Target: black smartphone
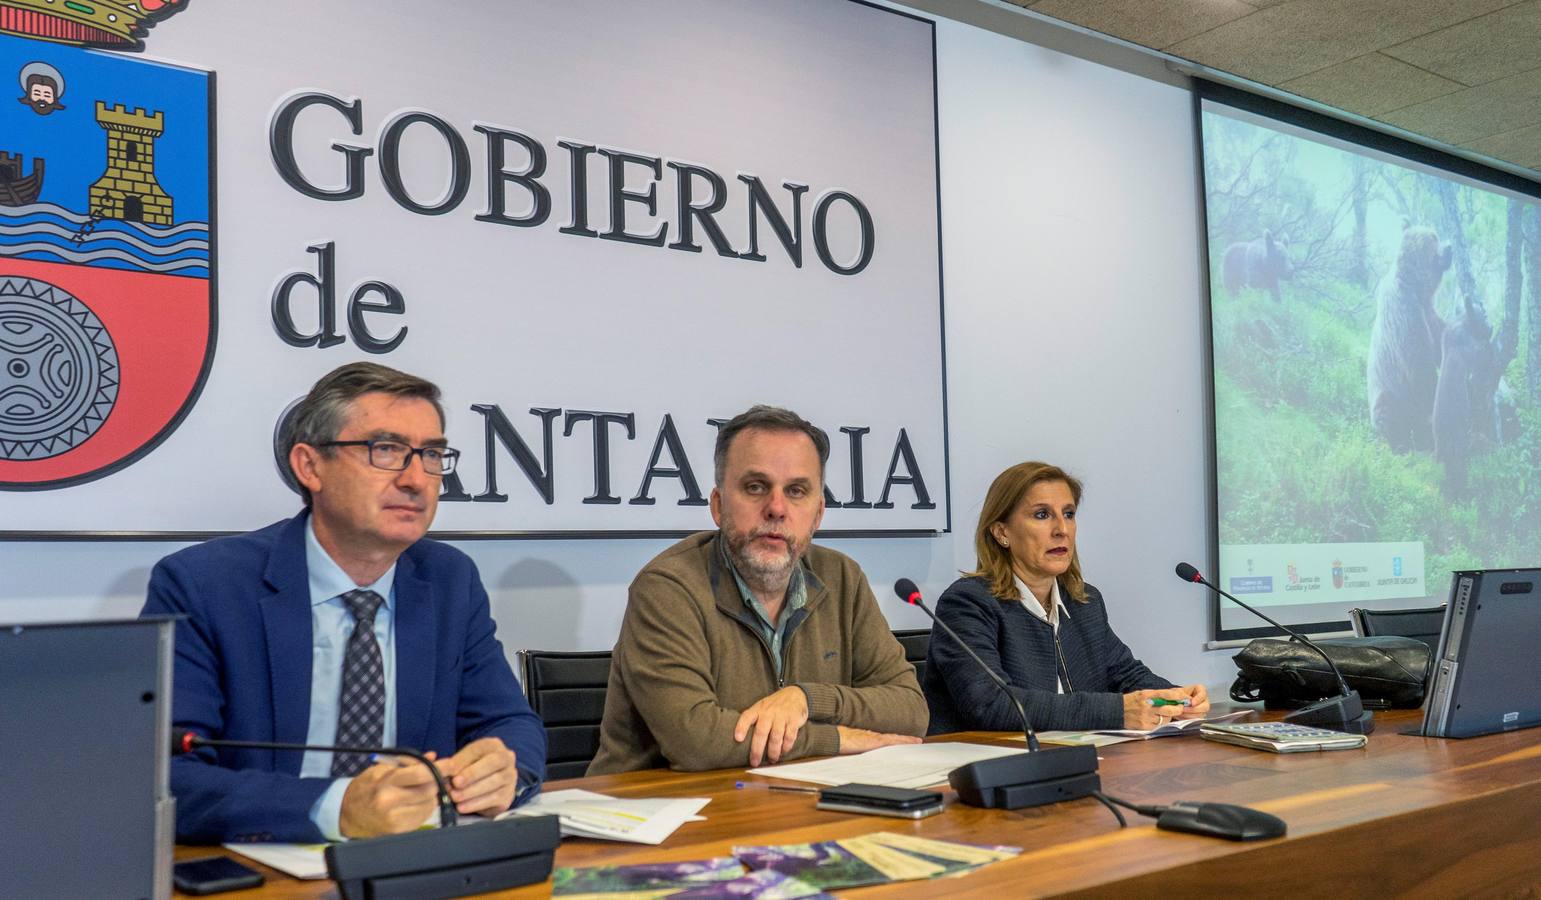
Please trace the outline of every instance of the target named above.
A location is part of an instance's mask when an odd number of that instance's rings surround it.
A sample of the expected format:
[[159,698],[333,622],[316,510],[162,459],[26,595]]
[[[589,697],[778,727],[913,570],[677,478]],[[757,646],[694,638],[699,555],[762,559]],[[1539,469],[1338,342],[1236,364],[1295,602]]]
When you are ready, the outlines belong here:
[[822,789],[816,807],[825,810],[918,819],[939,813],[943,808],[943,795],[937,792],[906,789],[867,784],[853,783]]
[[177,890],[192,895],[205,895],[260,886],[265,880],[262,874],[228,857],[208,857],[176,863],[173,868],[173,881]]

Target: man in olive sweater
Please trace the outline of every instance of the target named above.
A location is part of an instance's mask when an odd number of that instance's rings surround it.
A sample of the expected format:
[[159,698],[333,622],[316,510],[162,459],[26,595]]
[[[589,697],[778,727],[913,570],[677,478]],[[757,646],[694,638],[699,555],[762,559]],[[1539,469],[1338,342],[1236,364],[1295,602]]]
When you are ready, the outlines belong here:
[[810,543],[824,512],[823,470],[829,447],[824,432],[790,411],[758,405],[722,426],[717,439],[711,513],[720,530],[693,535],[661,553],[634,579],[610,674],[598,755],[587,771],[591,775],[667,766],[686,771],[751,766],[809,756],[857,753],[893,744],[918,742],[927,727],[928,710],[915,676],[857,564],[846,556]]

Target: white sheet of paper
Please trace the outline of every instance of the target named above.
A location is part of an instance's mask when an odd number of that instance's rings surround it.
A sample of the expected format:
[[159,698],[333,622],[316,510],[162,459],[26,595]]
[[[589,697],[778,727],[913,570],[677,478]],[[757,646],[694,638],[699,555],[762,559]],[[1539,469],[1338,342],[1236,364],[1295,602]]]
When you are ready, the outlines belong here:
[[228,843],[223,845],[227,849],[296,878],[310,880],[327,878],[324,855],[325,844],[261,843]]
[[545,793],[518,809],[503,814],[527,816],[558,815],[563,835],[658,845],[687,821],[701,821],[697,813],[709,802],[709,798],[666,798],[622,799],[580,789],[569,789]]
[[1025,752],[1016,748],[966,743],[932,743],[884,747],[854,755],[751,769],[750,774],[828,785],[859,783],[916,789],[944,783],[953,769],[969,763]]

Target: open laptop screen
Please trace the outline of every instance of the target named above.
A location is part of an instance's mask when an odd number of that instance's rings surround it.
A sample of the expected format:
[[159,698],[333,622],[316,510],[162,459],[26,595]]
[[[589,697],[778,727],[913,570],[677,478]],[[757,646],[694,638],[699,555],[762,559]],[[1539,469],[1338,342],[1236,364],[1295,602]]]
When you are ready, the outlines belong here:
[[1423,734],[1439,737],[1466,737],[1541,725],[1541,682],[1535,678],[1536,651],[1541,644],[1541,569],[1492,569],[1455,572],[1425,709]]
[[173,631],[171,619],[0,625],[0,799],[0,885],[16,886],[15,894],[0,886],[0,895],[35,897],[168,897],[175,810],[169,794],[170,677]]

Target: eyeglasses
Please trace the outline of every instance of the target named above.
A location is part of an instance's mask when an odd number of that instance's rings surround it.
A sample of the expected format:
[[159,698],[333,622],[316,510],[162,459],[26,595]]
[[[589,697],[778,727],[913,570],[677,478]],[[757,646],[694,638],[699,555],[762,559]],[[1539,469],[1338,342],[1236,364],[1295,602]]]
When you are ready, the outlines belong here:
[[446,447],[412,447],[402,442],[390,440],[354,440],[350,441],[331,441],[316,445],[324,447],[362,446],[368,448],[368,461],[375,468],[392,471],[402,471],[408,468],[414,455],[419,456],[425,473],[432,476],[441,476],[453,472],[461,451]]

